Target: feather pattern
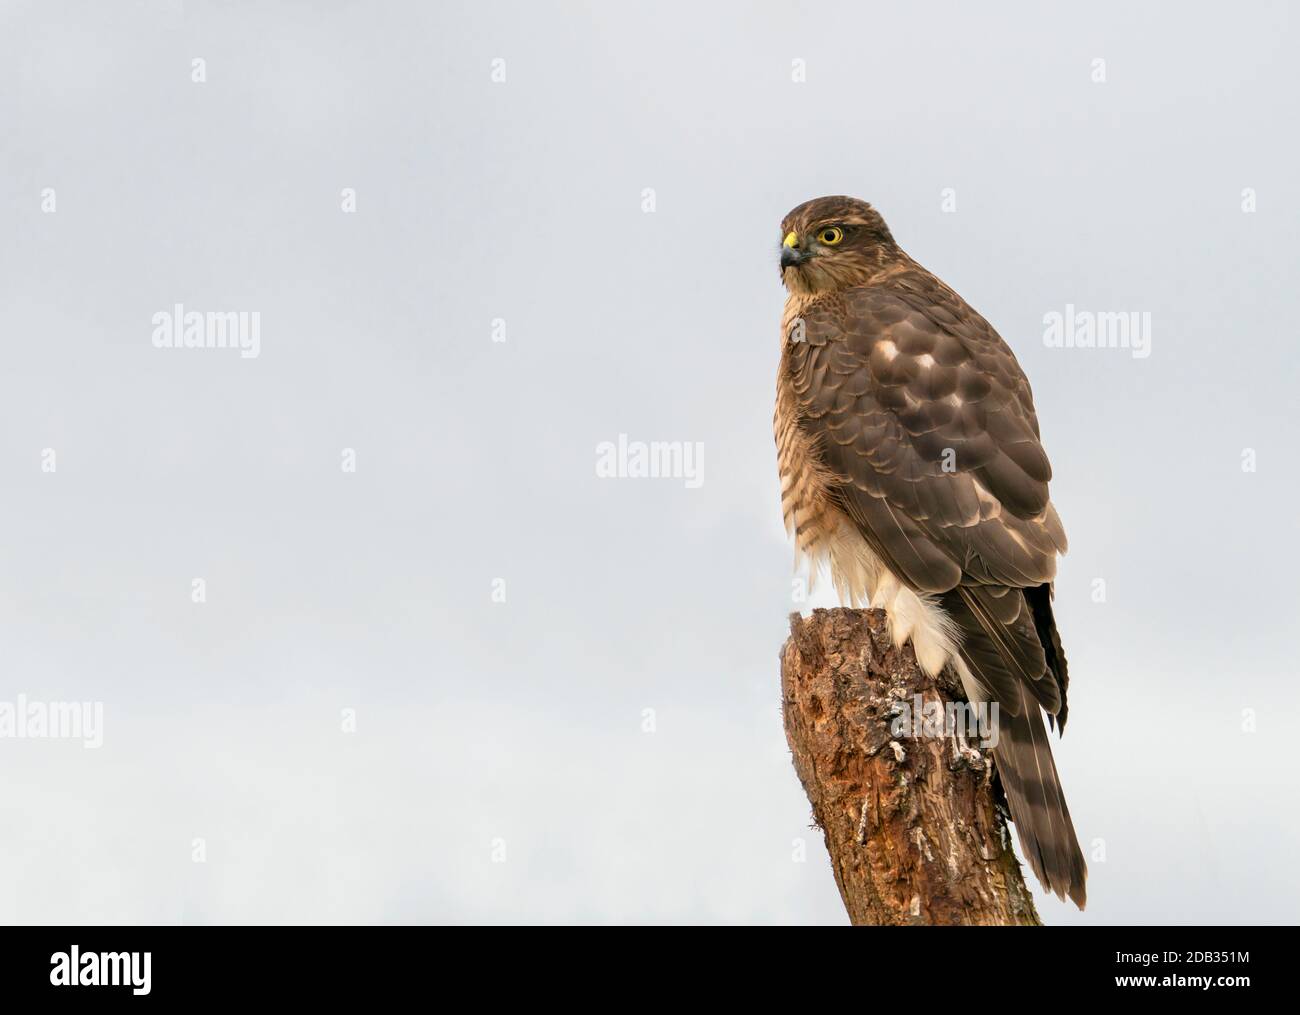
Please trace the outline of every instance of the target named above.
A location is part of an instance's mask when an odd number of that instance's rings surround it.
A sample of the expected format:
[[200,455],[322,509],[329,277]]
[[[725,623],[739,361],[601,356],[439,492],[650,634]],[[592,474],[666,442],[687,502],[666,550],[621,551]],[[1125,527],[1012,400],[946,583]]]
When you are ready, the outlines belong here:
[[783,347],[775,421],[785,520],[800,552],[829,563],[837,584],[853,604],[860,597],[913,618],[931,611],[932,624],[906,621],[920,661],[952,661],[972,699],[998,701],[1006,730],[994,756],[1026,859],[1047,889],[1084,905],[1086,870],[1065,804],[1040,709],[1063,729],[1069,677],[1050,602],[1057,555],[1067,549],[1065,531],[1047,492],[1051,475],[1028,382],[1011,350],[991,326],[950,288],[899,250],[874,208],[851,199],[831,197],[800,206],[782,223],[782,235],[808,236],[832,222],[845,233],[844,249],[810,249],[792,258],[782,275],[791,293],[782,322]]

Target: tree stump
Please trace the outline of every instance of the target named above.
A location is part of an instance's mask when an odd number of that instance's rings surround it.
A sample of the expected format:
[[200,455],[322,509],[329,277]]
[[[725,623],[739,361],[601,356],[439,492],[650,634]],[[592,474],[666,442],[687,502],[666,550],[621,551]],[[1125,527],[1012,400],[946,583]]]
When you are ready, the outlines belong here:
[[1015,855],[1003,811],[996,801],[991,754],[958,754],[952,737],[894,735],[890,725],[917,702],[964,702],[958,682],[948,669],[931,679],[918,668],[910,642],[899,649],[893,648],[883,610],[817,609],[807,618],[791,614],[791,634],[783,649],[781,662],[784,722],[795,768],[809,799],[817,826],[823,831],[836,882],[853,925],[1039,925],[1038,916]]

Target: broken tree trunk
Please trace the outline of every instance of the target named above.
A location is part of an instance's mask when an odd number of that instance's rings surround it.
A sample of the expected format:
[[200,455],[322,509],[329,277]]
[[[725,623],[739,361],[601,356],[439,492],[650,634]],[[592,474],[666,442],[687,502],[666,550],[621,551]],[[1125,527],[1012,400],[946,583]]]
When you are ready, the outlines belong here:
[[795,767],[824,836],[838,887],[853,925],[933,924],[1038,925],[1039,919],[1016,858],[1003,815],[995,805],[990,752],[961,755],[952,737],[908,735],[925,731],[894,722],[911,717],[917,703],[962,701],[963,695],[948,670],[930,679],[917,666],[910,643],[893,648],[884,612],[878,610],[818,609],[807,619],[791,614],[791,635],[783,649],[781,666],[785,728]]

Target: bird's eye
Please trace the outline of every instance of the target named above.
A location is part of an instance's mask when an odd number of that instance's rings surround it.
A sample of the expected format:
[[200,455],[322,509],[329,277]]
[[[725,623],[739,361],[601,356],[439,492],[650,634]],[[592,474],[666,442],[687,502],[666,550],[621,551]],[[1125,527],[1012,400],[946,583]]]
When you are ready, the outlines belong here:
[[829,246],[833,246],[839,244],[843,238],[843,231],[838,227],[833,226],[822,229],[818,234],[818,239],[820,243]]

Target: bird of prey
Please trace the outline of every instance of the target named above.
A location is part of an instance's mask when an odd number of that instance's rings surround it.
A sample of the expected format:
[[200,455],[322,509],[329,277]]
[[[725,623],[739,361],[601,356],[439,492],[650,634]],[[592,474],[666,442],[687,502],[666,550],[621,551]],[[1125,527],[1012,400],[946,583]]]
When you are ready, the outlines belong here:
[[1086,869],[1060,785],[1043,718],[1064,730],[1068,669],[1051,607],[1057,557],[1067,546],[1064,529],[1047,491],[1052,469],[1042,446],[1029,384],[1007,343],[961,297],[899,248],[880,214],[866,202],[843,196],[819,198],[795,207],[781,223],[780,273],[787,291],[774,423],[785,525],[814,569],[827,565],[842,602],[885,609],[895,646],[911,640],[919,666],[932,677],[951,664],[972,704],[997,702],[999,723],[994,760],[1025,858],[1047,890],[1084,907]]

